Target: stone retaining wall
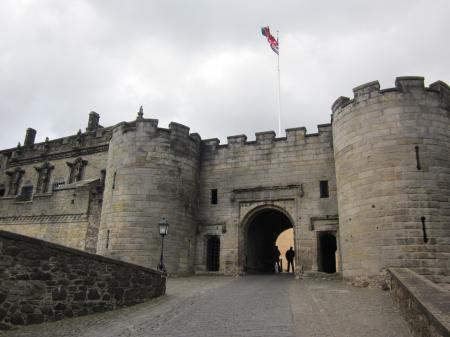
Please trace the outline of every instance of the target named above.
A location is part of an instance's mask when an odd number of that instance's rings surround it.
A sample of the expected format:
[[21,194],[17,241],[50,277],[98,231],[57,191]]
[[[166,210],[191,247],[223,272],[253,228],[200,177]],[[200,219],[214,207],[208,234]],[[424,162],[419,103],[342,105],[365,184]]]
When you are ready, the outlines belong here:
[[39,323],[114,309],[118,307],[133,305],[164,294],[166,279],[164,275],[154,270],[73,249],[36,239],[0,230],[0,331],[16,326]]
[[441,288],[424,277],[407,268],[393,268],[388,270],[391,276],[391,296],[395,304],[398,305],[403,315],[410,326],[414,337],[450,337],[450,293]]

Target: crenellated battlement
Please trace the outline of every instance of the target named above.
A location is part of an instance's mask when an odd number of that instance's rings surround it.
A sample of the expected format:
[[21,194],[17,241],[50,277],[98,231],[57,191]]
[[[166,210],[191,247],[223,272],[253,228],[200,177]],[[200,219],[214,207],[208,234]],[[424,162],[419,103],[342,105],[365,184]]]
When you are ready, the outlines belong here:
[[307,132],[306,128],[304,127],[299,127],[297,128],[290,128],[285,130],[286,132],[286,138],[288,142],[294,142],[299,141],[303,142],[305,139]]
[[397,77],[395,81],[395,86],[400,92],[405,93],[417,91],[423,91],[425,90],[424,79],[423,77],[415,76],[406,76],[402,77]]
[[353,88],[354,98],[357,101],[362,101],[368,99],[368,98],[373,96],[380,92],[380,85],[378,81],[373,81]]
[[413,95],[419,99],[428,94],[438,94],[443,104],[450,108],[450,88],[446,83],[439,81],[432,83],[429,87],[425,87],[423,77],[413,76],[405,76],[401,77],[397,77],[395,81],[395,88],[380,89],[380,85],[378,81],[369,82],[356,87],[353,90],[354,95],[353,99],[343,96],[340,97],[333,103],[332,108],[333,114],[337,113],[348,106],[352,106],[364,102],[377,98],[384,97],[388,95],[399,95],[399,97],[404,98],[404,95]]
[[227,139],[229,147],[230,146],[239,146],[244,145],[247,141],[247,137],[245,134],[241,134],[241,135],[228,136]]
[[441,97],[442,101],[448,106],[450,106],[450,87],[444,82],[439,80],[439,81],[434,82],[429,86],[428,90],[431,91],[437,92]]
[[261,132],[255,133],[256,138],[256,142],[259,144],[264,144],[273,143],[276,135],[274,131],[268,131],[264,132]]
[[175,122],[171,122],[169,125],[169,129],[172,135],[177,136],[189,136],[189,132],[190,128],[186,126]]
[[169,124],[168,128],[164,128],[158,127],[159,121],[158,119],[149,119],[139,118],[134,121],[130,122],[123,122],[116,124],[113,128],[113,134],[120,136],[125,134],[129,132],[144,132],[149,135],[152,135],[152,137],[165,137],[169,136],[172,138],[189,139],[195,143],[201,143],[201,136],[197,133],[189,134],[190,128],[180,123],[172,122]]
[[255,140],[249,141],[247,135],[243,134],[238,135],[228,136],[226,144],[220,144],[220,140],[218,138],[214,138],[201,140],[202,148],[206,151],[221,149],[235,148],[245,146],[257,146],[275,144],[304,144],[309,142],[316,138],[318,139],[326,135],[331,136],[332,129],[331,124],[322,124],[317,125],[318,131],[317,133],[312,133],[308,134],[306,128],[302,127],[285,129],[286,136],[277,138],[274,131],[255,132]]

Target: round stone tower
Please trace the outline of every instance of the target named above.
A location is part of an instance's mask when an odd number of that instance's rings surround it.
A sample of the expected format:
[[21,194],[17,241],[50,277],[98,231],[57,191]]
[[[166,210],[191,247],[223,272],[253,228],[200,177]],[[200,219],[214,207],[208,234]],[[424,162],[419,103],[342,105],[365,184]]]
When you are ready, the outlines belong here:
[[178,123],[171,123],[168,129],[157,128],[158,121],[139,117],[136,121],[129,123],[120,123],[114,128],[109,149],[101,220],[97,253],[103,255],[149,267],[156,268],[159,262],[161,247],[161,238],[159,234],[158,225],[162,217],[166,218],[171,226],[164,242],[164,262],[169,273],[183,274],[193,271],[196,228],[196,216],[198,204],[198,185],[200,137],[196,134],[189,135],[189,128]]
[[445,83],[438,81],[425,88],[423,77],[398,77],[395,88],[380,90],[379,82],[373,82],[354,88],[354,99],[339,97],[333,105],[333,138],[337,183],[340,239],[344,278],[375,282],[382,280],[384,269],[390,267],[407,267],[437,282],[449,282],[450,219],[450,89]]

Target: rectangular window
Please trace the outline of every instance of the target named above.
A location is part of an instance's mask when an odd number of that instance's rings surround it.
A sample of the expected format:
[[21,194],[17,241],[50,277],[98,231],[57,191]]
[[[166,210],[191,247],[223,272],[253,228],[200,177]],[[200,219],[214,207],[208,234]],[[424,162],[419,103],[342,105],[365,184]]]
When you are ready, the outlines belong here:
[[18,201],[31,201],[33,192],[33,186],[25,186],[23,187],[22,188],[21,193],[19,197],[18,196]]
[[218,204],[218,198],[217,189],[211,189],[211,204]]
[[3,197],[5,194],[5,188],[0,188],[0,197]]
[[320,181],[320,198],[329,198],[329,190],[328,181]]

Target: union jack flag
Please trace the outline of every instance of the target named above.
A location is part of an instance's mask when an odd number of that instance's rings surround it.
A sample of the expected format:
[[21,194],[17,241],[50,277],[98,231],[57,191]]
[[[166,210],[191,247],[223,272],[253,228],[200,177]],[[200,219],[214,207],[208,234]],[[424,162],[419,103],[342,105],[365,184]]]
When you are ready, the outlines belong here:
[[278,55],[279,53],[279,45],[278,40],[273,37],[270,32],[269,26],[265,27],[262,27],[261,30],[262,35],[266,37],[268,42],[269,43],[272,50]]

